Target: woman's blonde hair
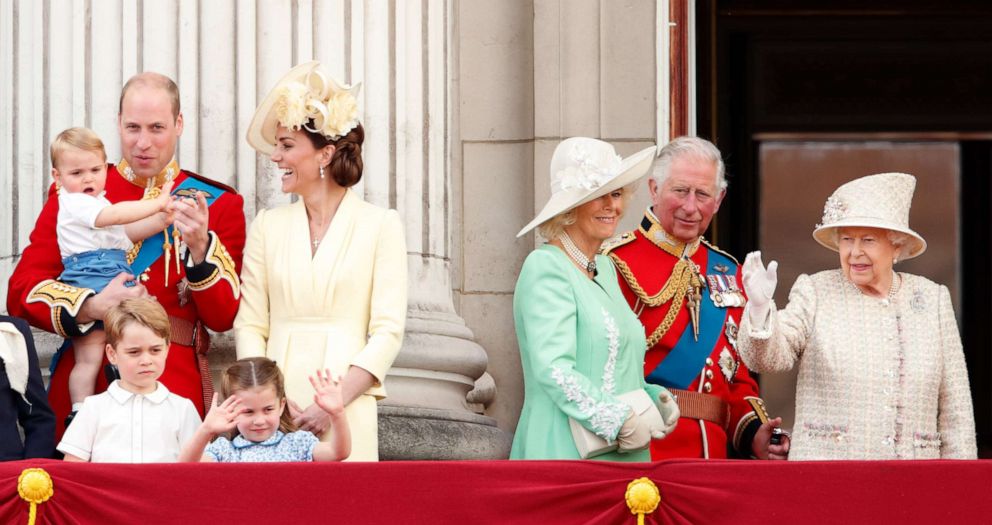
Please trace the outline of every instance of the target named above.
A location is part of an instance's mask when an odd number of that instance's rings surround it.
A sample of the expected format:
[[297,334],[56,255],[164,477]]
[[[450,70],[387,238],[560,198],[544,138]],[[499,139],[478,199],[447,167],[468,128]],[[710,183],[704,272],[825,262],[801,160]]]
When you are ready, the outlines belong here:
[[[578,205],[549,219],[537,227],[537,233],[543,238],[548,241],[554,240],[560,236],[566,227],[575,223],[576,219],[576,209],[582,205]],[[623,207],[619,215],[622,219],[630,199],[635,192],[638,183],[636,182],[627,186],[620,188]]]

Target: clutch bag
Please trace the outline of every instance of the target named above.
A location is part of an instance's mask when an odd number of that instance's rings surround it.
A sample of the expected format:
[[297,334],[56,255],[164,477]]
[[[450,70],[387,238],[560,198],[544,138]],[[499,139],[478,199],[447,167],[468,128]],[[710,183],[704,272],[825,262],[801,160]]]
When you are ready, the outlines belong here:
[[[617,450],[619,445],[615,442],[609,443],[605,440],[573,419],[569,418],[570,429],[578,452],[582,459],[586,459]],[[631,407],[634,413],[638,415],[641,424],[646,424],[650,428],[664,428],[664,421],[656,405],[646,390],[637,389],[615,396],[620,400]]]

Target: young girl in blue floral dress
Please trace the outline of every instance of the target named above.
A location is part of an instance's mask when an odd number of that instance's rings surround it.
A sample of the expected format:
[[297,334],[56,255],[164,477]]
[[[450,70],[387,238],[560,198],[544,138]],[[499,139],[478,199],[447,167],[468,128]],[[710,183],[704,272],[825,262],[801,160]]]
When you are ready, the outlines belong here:
[[[309,378],[315,390],[314,402],[331,416],[332,441],[321,442],[312,433],[296,429],[286,405],[283,375],[274,361],[261,357],[239,359],[224,372],[222,379],[222,394],[227,398],[219,405],[216,393],[211,407],[203,423],[182,450],[178,461],[196,462],[283,462],[306,461],[342,461],[351,453],[351,440],[341,392],[341,377],[331,377],[329,370],[319,371]],[[223,435],[232,432],[233,436],[229,439]]]

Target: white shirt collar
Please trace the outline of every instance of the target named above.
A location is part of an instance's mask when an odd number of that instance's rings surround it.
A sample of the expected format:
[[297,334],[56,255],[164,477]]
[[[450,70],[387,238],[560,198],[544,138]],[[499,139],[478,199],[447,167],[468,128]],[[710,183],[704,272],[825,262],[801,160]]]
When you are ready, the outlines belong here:
[[[116,380],[108,387],[107,391],[114,400],[120,404],[124,404],[133,396],[138,395],[123,389],[120,385],[120,380]],[[143,396],[153,403],[158,404],[164,401],[168,396],[170,392],[162,383],[156,381],[156,390],[149,394]]]

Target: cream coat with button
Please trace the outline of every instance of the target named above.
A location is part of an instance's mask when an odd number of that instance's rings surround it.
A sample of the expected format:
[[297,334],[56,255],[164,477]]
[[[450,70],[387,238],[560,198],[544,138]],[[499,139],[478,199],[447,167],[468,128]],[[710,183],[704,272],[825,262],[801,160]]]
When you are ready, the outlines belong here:
[[752,327],[748,310],[742,318],[738,342],[741,357],[751,369],[760,372],[778,372],[799,366],[795,423],[790,454],[792,460],[829,459],[900,459],[975,458],[977,454],[973,411],[966,367],[959,333],[947,288],[920,277],[900,272],[901,284],[892,302],[866,296],[844,277],[840,269],[800,276],[791,290],[787,307],[777,312],[773,306],[765,327]]
[[[398,214],[364,202],[349,189],[343,199],[316,253],[312,257],[307,215],[302,201],[260,212],[251,225],[244,253],[241,305],[234,325],[238,358],[264,356],[276,361],[285,375],[287,396],[304,408],[312,404],[314,391],[307,378],[321,367],[343,375],[353,365],[372,373],[378,383],[349,405],[346,411],[352,433],[352,460],[378,460],[376,399],[386,397],[383,381],[398,352],[403,336],[407,306],[407,260],[404,233]],[[330,439],[329,430],[321,439]]]

